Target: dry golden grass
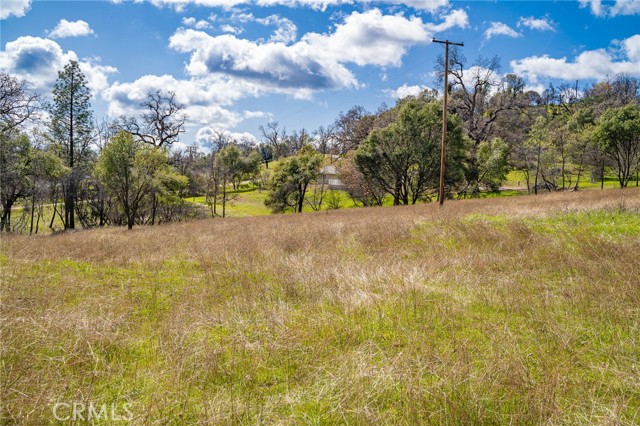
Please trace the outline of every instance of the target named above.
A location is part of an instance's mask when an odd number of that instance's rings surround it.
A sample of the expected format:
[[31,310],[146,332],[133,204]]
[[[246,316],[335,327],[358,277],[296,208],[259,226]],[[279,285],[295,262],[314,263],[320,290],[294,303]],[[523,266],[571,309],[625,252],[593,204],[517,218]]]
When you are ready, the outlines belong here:
[[51,410],[54,403],[132,404],[133,424],[573,424],[632,425],[640,422],[640,190],[630,189],[449,202],[442,209],[435,205],[344,210],[307,214],[202,221],[149,228],[90,230],[44,237],[2,236],[2,340],[2,424],[57,424]]

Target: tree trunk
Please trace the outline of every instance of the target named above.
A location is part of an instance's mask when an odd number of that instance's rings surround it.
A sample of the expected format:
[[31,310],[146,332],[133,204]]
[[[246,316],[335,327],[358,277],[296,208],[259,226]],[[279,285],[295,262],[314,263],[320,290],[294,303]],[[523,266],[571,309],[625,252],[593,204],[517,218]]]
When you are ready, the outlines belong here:
[[155,189],[152,193],[152,214],[151,225],[154,225],[155,223],[157,208],[157,199]]
[[36,221],[35,233],[37,236],[39,228],[39,224],[42,214],[42,205],[40,205],[38,209],[38,213]]
[[4,209],[2,217],[0,220],[0,232],[7,230],[6,231],[6,232],[10,232],[11,228],[11,208],[13,203],[6,203],[4,207]]
[[34,192],[32,195],[31,205],[30,224],[30,235],[33,234],[34,222],[35,202],[35,190],[34,188]]
[[227,191],[227,184],[226,175],[224,179],[223,177],[223,197],[222,206],[223,210],[222,213],[222,217],[225,218],[226,216],[226,211]]
[[75,198],[75,172],[74,168],[75,164],[74,151],[74,134],[73,123],[74,125],[73,108],[74,95],[73,86],[74,88],[73,72],[71,75],[71,86],[72,90],[70,96],[70,109],[69,132],[69,166],[71,169],[71,173],[67,197],[65,201],[65,211],[66,219],[65,228],[71,229],[75,229],[75,204],[74,206]]
[[53,228],[53,224],[54,222],[57,209],[57,193],[56,195],[55,193],[56,197],[54,197],[53,211],[49,227],[51,229]]

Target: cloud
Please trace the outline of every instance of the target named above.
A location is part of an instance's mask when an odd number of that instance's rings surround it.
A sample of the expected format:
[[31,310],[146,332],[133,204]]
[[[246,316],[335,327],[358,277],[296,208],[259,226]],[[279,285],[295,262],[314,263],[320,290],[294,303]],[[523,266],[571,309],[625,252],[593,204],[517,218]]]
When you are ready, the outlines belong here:
[[109,103],[108,112],[109,117],[117,117],[121,115],[137,115],[141,112],[140,103],[147,98],[147,94],[160,88],[164,91],[170,91],[175,93],[177,102],[186,106],[185,112],[188,117],[188,122],[193,125],[213,125],[228,128],[234,127],[246,118],[252,118],[251,114],[260,114],[256,112],[244,112],[232,111],[229,107],[239,99],[249,96],[258,97],[263,91],[257,86],[248,84],[237,79],[233,79],[221,76],[185,80],[181,80],[169,75],[146,75],[130,83],[117,82],[102,92],[102,97]]
[[208,21],[204,20],[197,20],[193,17],[183,17],[182,20],[182,24],[186,26],[191,27],[202,30],[211,28],[211,24]]
[[590,7],[591,13],[597,16],[603,16],[604,12],[601,0],[579,0],[579,3],[581,7]]
[[50,91],[57,78],[57,72],[62,69],[71,60],[78,61],[81,69],[87,79],[88,86],[94,94],[108,86],[108,75],[117,72],[116,68],[100,65],[91,60],[79,60],[75,52],[71,51],[65,52],[55,41],[38,37],[24,36],[5,44],[5,51],[0,51],[0,68],[10,73],[26,79],[33,85],[34,89],[44,91]]
[[224,32],[235,34],[240,34],[244,31],[242,30],[244,29],[237,27],[227,24],[220,26],[220,30]]
[[[375,3],[386,4],[402,5],[414,8],[414,9],[419,10],[425,11],[433,13],[449,4],[448,0],[388,0],[384,1],[375,1]],[[369,3],[369,1],[361,1],[364,3]]]
[[636,0],[617,0],[613,7],[611,8],[610,13],[612,16],[625,15],[636,15],[640,14],[640,1]]
[[[281,42],[286,44],[293,43],[297,37],[297,26],[289,19],[276,15],[271,15],[264,18],[257,18],[251,13],[247,13],[243,10],[234,9],[230,19],[234,23],[242,23],[255,22],[265,26],[276,26],[276,30],[268,40],[272,42]],[[227,32],[238,34],[243,31],[236,27],[230,26],[226,26]]]
[[517,26],[519,27],[523,26],[533,30],[544,31],[551,31],[555,32],[556,31],[554,27],[550,21],[546,17],[542,18],[526,17],[520,17],[519,22],[518,20]]
[[350,5],[355,3],[364,5],[381,4],[404,6],[418,10],[433,13],[445,7],[449,4],[449,0],[150,0],[150,3],[157,7],[168,6],[173,8],[178,11],[183,11],[187,5],[191,4],[200,6],[211,7],[219,7],[229,10],[237,6],[244,5],[251,5],[263,7],[285,6],[286,7],[307,7],[316,10],[326,10],[329,6]]
[[342,24],[337,25],[333,33],[328,34],[308,33],[299,41],[291,45],[273,41],[255,42],[227,34],[214,37],[202,32],[191,30],[178,30],[170,39],[170,47],[175,50],[192,54],[185,70],[193,77],[201,77],[209,75],[228,75],[263,85],[274,91],[288,91],[298,97],[308,96],[308,90],[358,87],[358,81],[345,64],[388,66],[399,66],[404,55],[411,46],[430,42],[430,38],[425,25],[418,17],[406,18],[399,15],[383,15],[377,8],[362,13],[354,12],[345,18]]
[[82,20],[74,21],[72,22],[65,19],[61,19],[57,25],[48,35],[51,38],[61,38],[72,37],[85,36],[94,33],[87,22]]
[[501,22],[491,22],[491,26],[485,31],[484,35],[486,40],[488,40],[497,35],[502,35],[510,37],[515,38],[521,37],[522,35],[507,25]]
[[428,23],[425,27],[431,32],[434,33],[442,32],[456,27],[463,28],[467,28],[469,25],[468,15],[465,11],[461,9],[457,9],[452,11],[443,13],[440,18],[444,17],[444,22],[437,24]]
[[410,86],[405,83],[401,86],[395,89],[388,89],[384,91],[387,95],[395,99],[403,99],[409,96],[416,96],[425,90],[430,89],[428,86],[420,85],[414,85]]
[[640,14],[640,1],[636,0],[616,0],[613,5],[603,5],[601,0],[579,0],[580,7],[589,7],[593,15],[603,17],[608,15],[614,17],[620,15],[633,15]]
[[626,59],[616,60],[613,54],[603,49],[586,51],[577,56],[572,62],[565,57],[561,58],[553,58],[547,55],[527,57],[519,60],[514,60],[510,63],[514,72],[527,78],[535,83],[539,77],[553,78],[570,81],[578,79],[587,80],[601,80],[619,73],[625,73],[635,77],[640,77],[640,33],[622,41],[620,54]]
[[232,132],[225,128],[213,126],[200,127],[196,133],[195,140],[199,147],[208,152],[215,148],[219,140],[242,142],[247,142],[255,146],[258,142],[257,138],[253,134],[246,132]]
[[321,88],[343,87],[355,85],[355,77],[343,66],[336,65],[335,70],[328,64],[324,64],[304,53],[280,43],[271,42],[259,44],[227,34],[215,37],[191,30],[176,32],[170,39],[171,48],[184,52],[193,52],[187,67],[187,72],[193,77],[204,77],[208,75],[227,75],[257,83],[261,83],[274,89]]
[[269,40],[273,42],[281,42],[287,44],[294,42],[297,37],[297,26],[293,22],[286,18],[281,17],[277,15],[273,15],[260,19],[256,19],[256,22],[266,25],[274,25],[278,28],[276,30]]
[[0,8],[0,20],[4,20],[12,16],[19,18],[24,16],[30,8],[31,4],[31,0],[3,0],[2,5]]

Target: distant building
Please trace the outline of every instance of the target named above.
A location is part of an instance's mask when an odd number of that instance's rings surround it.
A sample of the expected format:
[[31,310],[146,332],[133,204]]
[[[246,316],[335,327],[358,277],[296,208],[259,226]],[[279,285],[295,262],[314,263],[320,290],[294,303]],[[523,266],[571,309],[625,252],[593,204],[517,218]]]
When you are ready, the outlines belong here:
[[322,182],[326,185],[331,189],[343,189],[343,184],[340,179],[335,165],[330,164],[323,166],[320,170],[320,174],[322,178]]

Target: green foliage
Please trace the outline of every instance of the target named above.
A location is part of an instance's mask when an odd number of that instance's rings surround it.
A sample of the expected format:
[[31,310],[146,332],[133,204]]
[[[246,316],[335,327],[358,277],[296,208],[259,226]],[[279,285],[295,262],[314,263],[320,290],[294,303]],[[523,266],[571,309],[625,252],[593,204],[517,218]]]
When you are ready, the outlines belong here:
[[29,140],[26,136],[16,131],[8,131],[4,132],[0,132],[0,199],[1,207],[0,232],[4,231],[11,232],[11,209],[15,202],[21,197],[25,196],[29,190],[30,184],[29,178],[31,161],[33,155]]
[[[410,100],[400,104],[397,117],[393,123],[381,129],[374,130],[364,142],[357,148],[354,160],[359,170],[367,180],[374,182],[384,191],[392,196],[395,204],[415,204],[417,200],[431,190],[435,189],[439,183],[441,130],[442,126],[442,113],[439,104],[435,102],[426,103],[415,100]],[[462,154],[463,146],[462,123],[458,117],[454,115],[448,119],[448,141],[446,179],[450,190],[462,180]]]
[[58,78],[53,90],[53,102],[49,111],[51,116],[49,137],[55,149],[70,169],[71,173],[63,180],[65,212],[64,217],[65,229],[74,229],[77,193],[80,181],[84,178],[90,168],[90,161],[93,155],[90,145],[92,139],[93,121],[90,101],[91,95],[86,79],[79,66],[78,62],[71,60],[58,74]]
[[281,160],[274,169],[270,182],[269,189],[265,203],[274,213],[281,213],[290,209],[294,211],[301,212],[304,204],[304,200],[309,184],[316,178],[322,163],[322,156],[315,151],[310,145],[306,145],[295,155]]
[[127,226],[131,229],[135,223],[138,214],[144,199],[155,190],[160,191],[164,188],[170,190],[187,186],[186,177],[180,177],[171,172],[167,164],[167,155],[165,151],[148,146],[144,146],[139,142],[135,141],[129,132],[119,131],[103,150],[94,170],[106,189],[117,201],[125,216]]
[[87,81],[79,66],[78,62],[72,60],[65,66],[63,70],[58,72],[58,78],[53,90],[53,103],[50,108],[51,119],[50,126],[50,137],[53,143],[59,147],[61,155],[68,167],[75,168],[86,165],[84,163],[91,154],[89,145],[91,141],[93,128],[93,116],[90,103],[91,93],[87,85]]
[[622,188],[626,187],[632,176],[637,171],[640,166],[640,108],[632,103],[624,107],[608,109],[597,121],[597,125],[594,135],[604,153],[612,160],[615,165],[620,186]]
[[499,192],[501,183],[505,181],[508,171],[508,155],[509,153],[507,144],[499,138],[495,138],[489,142],[485,141],[479,144],[477,153],[479,174],[479,180],[480,185],[486,188],[490,192]]

